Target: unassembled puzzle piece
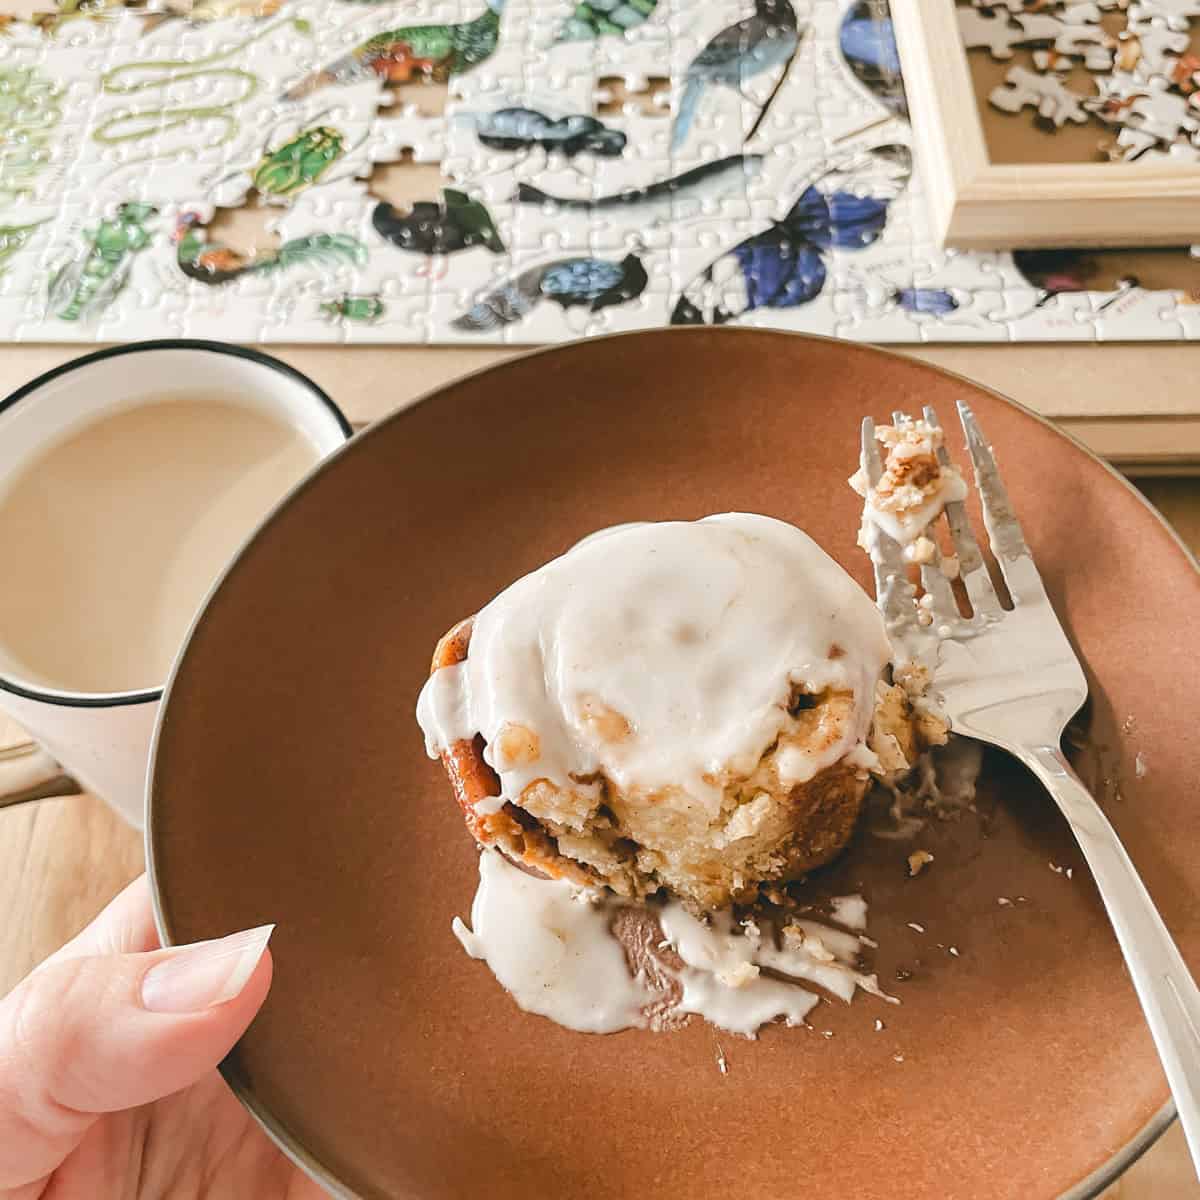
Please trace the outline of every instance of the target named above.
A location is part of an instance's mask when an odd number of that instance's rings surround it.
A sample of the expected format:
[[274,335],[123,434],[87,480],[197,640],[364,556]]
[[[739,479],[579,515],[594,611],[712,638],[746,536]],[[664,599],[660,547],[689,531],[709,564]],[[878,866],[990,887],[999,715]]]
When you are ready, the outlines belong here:
[[960,34],[966,49],[986,48],[996,60],[1008,60],[1016,47],[1037,46],[1044,53],[1048,50],[1074,58],[1083,58],[1087,69],[1100,71],[1111,69],[1116,42],[1100,24],[1101,11],[1093,2],[1069,6],[1059,14],[1028,13],[1007,13],[1001,10],[958,9]]
[[[957,10],[960,35],[966,49],[987,48],[993,57],[1000,60],[1011,58],[1014,52],[1013,47],[1027,41],[1027,36],[1022,26],[1016,23],[1016,18],[1002,11],[961,8]],[[1057,31],[1058,22],[1054,22]]]
[[1081,124],[1087,121],[1087,112],[1082,105],[1083,97],[1067,88],[1057,76],[1041,75],[1021,67],[1014,67],[1007,73],[1004,84],[997,87],[989,94],[989,102],[1001,110],[1015,113],[1027,106],[1036,107],[1039,118],[1060,129],[1068,121]]
[[[1146,160],[1157,160],[1172,163],[1195,163],[1200,162],[1200,148],[1190,142],[1173,144],[1165,150],[1156,144],[1147,150],[1142,157]],[[1124,130],[1118,137],[1118,142],[1122,142],[1127,134],[1133,132]]]
[[1085,109],[1107,124],[1122,126],[1124,131],[1136,131],[1137,137],[1118,138],[1118,145],[1125,149],[1114,155],[1110,146],[1110,156],[1125,160],[1138,157],[1156,142],[1171,143],[1200,129],[1200,114],[1184,96],[1167,90],[1167,81],[1159,76],[1146,83],[1120,72],[1099,81],[1099,95],[1085,102]]
[[1200,114],[1183,97],[1155,87],[1149,95],[1137,98],[1128,107],[1123,122],[1127,129],[1133,129],[1147,136],[1169,143],[1175,141],[1185,129],[1190,133],[1200,129]]
[[1146,80],[1159,75],[1172,76],[1179,57],[1188,50],[1190,41],[1188,33],[1175,31],[1162,25],[1144,21],[1135,21],[1131,19],[1122,38],[1122,58],[1126,47],[1133,52],[1130,68],[1141,78]]
[[1100,24],[1102,12],[1095,3],[1082,3],[1066,7],[1062,14],[1062,26],[1053,43],[1053,50],[1061,54],[1083,57],[1085,68],[1096,71],[1106,71],[1112,68],[1117,42]]
[[1142,159],[1160,146],[1157,138],[1131,127],[1121,128],[1115,140],[1101,144],[1106,152],[1110,162],[1132,162]]
[[1175,30],[1186,31],[1189,26],[1189,18],[1200,16],[1200,0],[1138,0],[1129,7],[1129,18],[1131,22],[1150,21],[1158,18]]

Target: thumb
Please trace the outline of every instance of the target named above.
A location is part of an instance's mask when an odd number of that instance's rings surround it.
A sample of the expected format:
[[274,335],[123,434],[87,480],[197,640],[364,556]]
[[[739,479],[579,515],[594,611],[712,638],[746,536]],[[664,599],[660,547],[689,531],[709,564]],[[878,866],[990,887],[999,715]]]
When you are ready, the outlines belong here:
[[146,1104],[193,1084],[214,1068],[243,1033],[264,1000],[270,984],[271,964],[265,948],[274,926],[264,926],[217,940],[147,953],[73,956],[43,965],[0,1003],[0,1188],[21,1186],[47,1177],[72,1152],[100,1115]]

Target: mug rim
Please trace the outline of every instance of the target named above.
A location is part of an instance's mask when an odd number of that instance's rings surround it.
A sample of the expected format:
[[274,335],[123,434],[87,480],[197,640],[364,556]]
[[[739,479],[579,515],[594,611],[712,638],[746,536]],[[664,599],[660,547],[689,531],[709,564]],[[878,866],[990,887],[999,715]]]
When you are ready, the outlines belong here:
[[[19,387],[0,400],[0,417],[29,395],[60,377],[103,360],[141,352],[165,350],[191,350],[216,353],[244,359],[276,371],[302,386],[329,411],[343,436],[343,441],[351,439],[354,430],[342,410],[318,384],[298,369],[278,358],[255,348],[207,339],[167,338],[128,342],[87,353],[47,370]],[[30,686],[10,679],[0,672],[0,690],[22,698],[63,707],[84,708],[109,708],[156,702],[162,699],[167,682],[149,689],[89,693]]]

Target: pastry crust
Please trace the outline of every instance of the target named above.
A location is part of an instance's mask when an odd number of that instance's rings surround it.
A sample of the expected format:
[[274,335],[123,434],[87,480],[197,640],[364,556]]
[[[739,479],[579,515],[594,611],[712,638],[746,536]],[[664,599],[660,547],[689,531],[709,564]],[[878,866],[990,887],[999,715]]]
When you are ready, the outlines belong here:
[[[651,796],[623,796],[601,779],[605,802],[578,820],[578,793],[567,793],[540,779],[525,790],[520,807],[508,800],[495,812],[477,805],[501,794],[500,778],[484,758],[484,738],[459,739],[440,755],[470,833],[483,845],[494,846],[517,864],[540,875],[593,887],[602,885],[633,899],[666,888],[698,910],[758,901],[762,890],[797,880],[836,857],[853,835],[869,780],[864,767],[844,760],[791,788],[779,788],[771,757],[780,747],[773,747],[751,778],[725,782],[727,803],[716,824],[699,823],[687,797],[664,793]],[[809,745],[839,736],[841,723],[851,719],[854,698],[848,692],[806,698],[790,736]],[[431,666],[434,671],[463,662],[469,654],[473,617],[453,627],[438,643]]]
[[[537,822],[507,801],[498,812],[481,813],[475,808],[479,801],[501,795],[500,779],[484,758],[485,740],[477,734],[473,739],[458,740],[440,755],[468,829],[480,845],[495,846],[516,864],[547,878],[566,878],[578,883],[594,886],[597,880],[589,874],[577,869],[564,857]],[[430,672],[466,661],[475,617],[470,617],[458,623],[442,637],[436,646]]]

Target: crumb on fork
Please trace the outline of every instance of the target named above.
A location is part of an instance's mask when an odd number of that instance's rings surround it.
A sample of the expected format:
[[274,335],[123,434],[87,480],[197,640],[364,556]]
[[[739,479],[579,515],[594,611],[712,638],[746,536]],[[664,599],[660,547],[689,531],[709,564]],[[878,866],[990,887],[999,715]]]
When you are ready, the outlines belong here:
[[875,426],[875,437],[885,452],[879,482],[872,489],[861,467],[849,480],[851,487],[865,499],[864,528],[860,533],[860,544],[869,549],[866,522],[873,522],[904,547],[907,561],[917,564],[929,564],[937,559],[937,546],[926,532],[947,502],[966,498],[966,486],[956,467],[940,463],[938,454],[944,444],[944,432],[920,418],[899,424]]

